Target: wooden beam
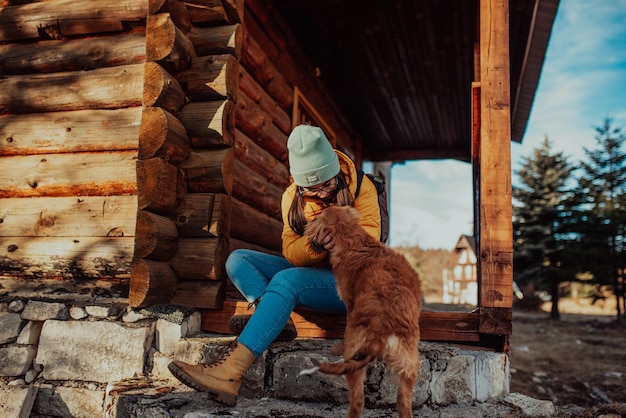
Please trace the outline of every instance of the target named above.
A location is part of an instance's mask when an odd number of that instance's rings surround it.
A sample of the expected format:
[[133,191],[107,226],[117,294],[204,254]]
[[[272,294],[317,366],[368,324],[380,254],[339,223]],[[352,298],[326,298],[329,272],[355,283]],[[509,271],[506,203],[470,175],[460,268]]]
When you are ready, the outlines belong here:
[[479,182],[480,208],[479,252],[480,273],[479,284],[480,331],[486,334],[511,335],[511,321],[507,321],[512,305],[512,205],[510,140],[511,136],[508,4],[508,0],[480,0],[480,116],[480,141],[489,146],[480,146],[479,154],[480,164]]
[[[443,312],[423,311],[420,318],[420,332],[422,340],[427,341],[468,342],[477,342],[481,340],[478,330],[478,314],[461,312]],[[327,314],[308,309],[297,307],[291,316],[300,337],[323,338],[343,338],[345,327],[345,314]],[[215,332],[225,334],[230,334],[227,324],[230,317],[236,314],[250,314],[254,311],[248,309],[248,302],[243,301],[225,300],[221,311],[204,311],[202,317],[202,329],[208,332]]]
[[444,149],[437,148],[433,149],[417,149],[397,151],[376,151],[375,153],[369,152],[364,154],[367,160],[376,162],[380,161],[403,162],[413,160],[426,160],[449,159],[454,159],[466,162],[470,162],[470,155],[468,150],[458,148],[452,149]]
[[144,70],[143,63],[130,65],[95,69],[91,71],[72,71],[46,74],[44,83],[41,75],[35,74],[6,76],[0,79],[0,113],[32,113],[58,111],[67,111],[83,109],[115,109],[138,106],[142,105],[142,77]]
[[3,180],[0,184],[0,198],[34,197],[47,196],[83,196],[137,194],[137,181],[135,170],[137,151],[112,152],[31,155],[4,157],[0,169],[0,176]]
[[31,236],[84,237],[133,237],[135,233],[137,206],[137,197],[133,195],[126,196],[83,196],[10,198],[3,199],[0,208],[0,236],[7,237]]
[[123,21],[133,21],[137,22],[145,20],[148,10],[148,2],[144,0],[127,0],[122,8],[117,2],[103,2],[99,0],[82,0],[78,2],[74,0],[55,0],[53,1],[38,2],[2,8],[0,16],[0,25],[4,30],[0,32],[0,41],[12,41],[39,38],[45,31],[49,37],[51,32],[57,37],[116,31],[124,30]]
[[0,116],[0,147],[0,156],[58,153],[74,153],[86,151],[101,151],[138,150],[138,139],[142,108],[138,106],[128,108],[105,110],[96,109],[71,111],[8,115]]
[[26,49],[23,43],[0,45],[0,74],[6,75],[17,74],[47,74],[65,71],[82,71],[105,67],[109,67],[144,63],[146,59],[146,32],[139,31],[114,36],[42,41],[35,43],[29,43]]
[[134,237],[79,237],[71,236],[49,237],[0,237],[0,276],[35,279],[45,278],[52,279],[74,280],[118,278],[127,278],[130,272],[134,243]]

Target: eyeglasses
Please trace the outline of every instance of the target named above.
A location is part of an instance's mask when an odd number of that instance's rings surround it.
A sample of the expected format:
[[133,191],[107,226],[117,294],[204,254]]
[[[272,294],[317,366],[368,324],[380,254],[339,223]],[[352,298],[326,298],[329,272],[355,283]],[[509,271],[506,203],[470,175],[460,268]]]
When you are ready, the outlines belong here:
[[314,188],[300,187],[300,194],[306,196],[315,196],[322,192],[329,193],[335,190],[338,184],[337,178],[332,178],[334,179],[329,180],[318,187]]

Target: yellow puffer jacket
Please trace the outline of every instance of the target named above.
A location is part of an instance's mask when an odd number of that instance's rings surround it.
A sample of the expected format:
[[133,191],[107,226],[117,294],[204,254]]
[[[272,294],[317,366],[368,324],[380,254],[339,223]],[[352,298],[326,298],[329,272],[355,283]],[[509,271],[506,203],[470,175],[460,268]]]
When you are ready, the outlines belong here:
[[[296,266],[307,266],[326,265],[327,252],[318,253],[313,250],[308,239],[295,233],[288,224],[288,213],[297,190],[295,183],[291,183],[283,193],[281,206],[283,220],[282,243],[282,252],[285,258],[292,264]],[[361,186],[358,197],[355,201],[354,206],[361,214],[360,224],[368,234],[378,240],[380,236],[381,224],[376,187],[364,177]],[[348,156],[339,151],[335,150],[340,162],[340,169],[345,174],[349,189],[353,195],[356,191],[357,171],[354,163]],[[305,216],[307,220],[311,220],[324,209],[318,199],[305,197]]]

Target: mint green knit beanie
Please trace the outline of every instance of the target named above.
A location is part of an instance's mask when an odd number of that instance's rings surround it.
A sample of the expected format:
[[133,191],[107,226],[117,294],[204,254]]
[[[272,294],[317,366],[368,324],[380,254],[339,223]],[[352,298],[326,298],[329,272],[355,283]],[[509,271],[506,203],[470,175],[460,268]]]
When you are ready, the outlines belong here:
[[323,183],[329,180],[338,174],[340,170],[339,160],[332,146],[320,128],[307,125],[298,125],[292,131],[288,139],[287,145],[289,152],[289,156],[290,172],[296,185],[303,187],[315,186]]

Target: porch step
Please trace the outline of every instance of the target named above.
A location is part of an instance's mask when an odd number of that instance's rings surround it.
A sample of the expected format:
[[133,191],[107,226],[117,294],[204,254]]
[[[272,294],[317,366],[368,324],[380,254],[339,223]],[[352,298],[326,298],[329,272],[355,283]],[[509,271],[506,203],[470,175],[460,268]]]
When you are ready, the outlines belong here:
[[[345,417],[348,406],[348,389],[343,377],[325,375],[320,373],[302,376],[297,375],[302,370],[312,367],[315,361],[336,361],[340,358],[330,354],[330,348],[341,340],[298,339],[288,343],[275,343],[255,361],[243,381],[237,406],[229,407],[210,401],[206,394],[193,391],[175,380],[167,369],[167,365],[173,358],[193,363],[212,360],[221,346],[233,339],[209,335],[181,340],[170,356],[154,357],[151,381],[127,381],[109,385],[106,395],[105,409],[109,418],[122,418],[138,416],[201,418],[216,417],[322,417],[326,418]],[[425,342],[420,344],[421,358],[420,376],[413,393],[413,403],[416,416],[433,417],[503,417],[520,411],[513,394],[509,395],[509,362],[506,354],[485,351],[467,350],[447,344]],[[375,363],[369,369],[366,384],[366,410],[363,417],[396,417],[395,407],[396,387],[393,374],[385,370],[384,363]],[[554,407],[549,401],[544,408]]]

